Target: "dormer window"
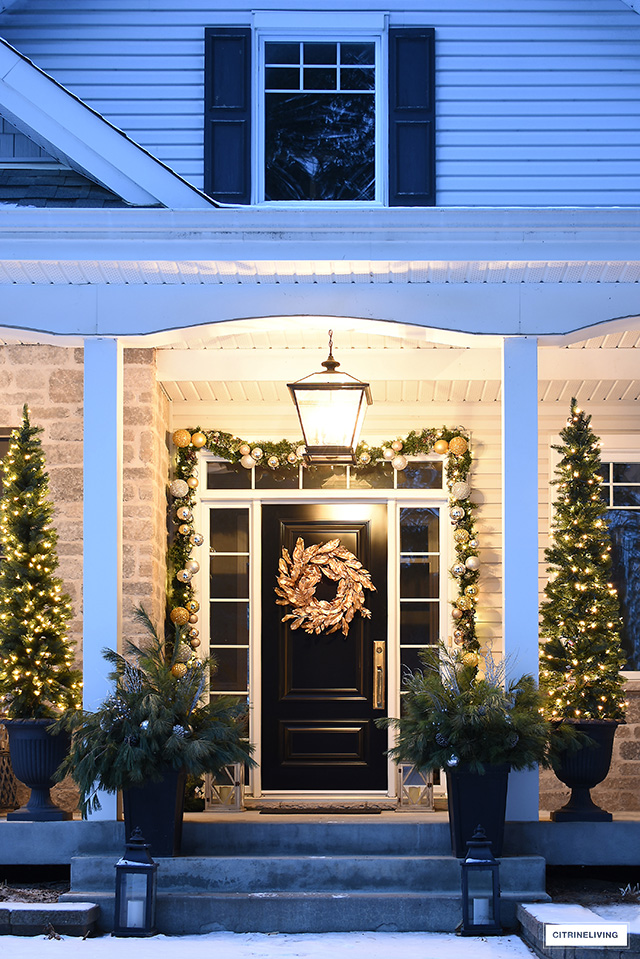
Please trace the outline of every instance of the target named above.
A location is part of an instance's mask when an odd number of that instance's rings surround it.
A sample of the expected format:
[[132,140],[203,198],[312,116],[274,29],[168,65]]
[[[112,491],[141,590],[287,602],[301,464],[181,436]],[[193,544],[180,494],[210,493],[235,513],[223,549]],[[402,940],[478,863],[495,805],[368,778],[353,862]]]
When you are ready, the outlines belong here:
[[427,28],[391,29],[377,33],[310,34],[292,37],[291,31],[253,33],[249,27],[224,27],[205,30],[205,192],[226,203],[265,204],[342,204],[404,206],[435,205],[435,111],[434,30]]

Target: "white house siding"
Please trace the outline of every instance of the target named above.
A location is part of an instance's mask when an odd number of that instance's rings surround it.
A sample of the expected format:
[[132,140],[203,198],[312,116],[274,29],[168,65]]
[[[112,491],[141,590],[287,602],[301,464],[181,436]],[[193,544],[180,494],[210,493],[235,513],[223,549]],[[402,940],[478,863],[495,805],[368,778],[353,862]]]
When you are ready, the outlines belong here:
[[[344,8],[353,12],[389,12],[391,25],[435,27],[437,58],[437,204],[443,206],[558,206],[639,205],[640,198],[639,172],[640,15],[621,0],[475,0],[457,0],[453,3],[406,0],[399,11],[377,0],[353,0]],[[0,17],[0,34],[37,64],[192,183],[202,188],[203,36],[205,26],[251,23],[251,8],[245,4],[229,2],[222,7],[207,1],[134,0],[116,5],[109,0],[19,0]],[[305,4],[282,1],[261,4],[261,10],[309,11]],[[327,29],[335,22],[335,2],[320,0],[313,8],[327,11]]]

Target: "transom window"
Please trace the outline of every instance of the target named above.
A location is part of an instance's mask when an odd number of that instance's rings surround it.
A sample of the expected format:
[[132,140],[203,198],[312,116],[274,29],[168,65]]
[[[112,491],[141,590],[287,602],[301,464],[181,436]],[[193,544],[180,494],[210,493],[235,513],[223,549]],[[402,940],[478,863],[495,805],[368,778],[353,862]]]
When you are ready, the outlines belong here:
[[627,659],[627,670],[640,670],[640,462],[603,462],[601,470],[602,482],[602,492],[608,507],[607,518],[612,544],[612,580],[618,591],[623,621],[622,640]]
[[274,201],[331,200],[372,201],[376,199],[376,95],[376,44],[372,41],[312,41],[290,42],[268,41],[264,43],[265,134],[264,159],[265,199]]

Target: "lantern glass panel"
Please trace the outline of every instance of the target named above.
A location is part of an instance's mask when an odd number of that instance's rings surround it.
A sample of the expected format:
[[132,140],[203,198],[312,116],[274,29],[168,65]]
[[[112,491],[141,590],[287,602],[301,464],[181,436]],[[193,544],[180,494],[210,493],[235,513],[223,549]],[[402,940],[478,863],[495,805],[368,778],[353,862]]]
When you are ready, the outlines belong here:
[[469,869],[468,874],[469,918],[471,925],[482,925],[493,924],[494,920],[493,897],[493,873],[491,869]]
[[365,410],[363,399],[363,391],[359,389],[340,389],[338,382],[335,389],[303,390],[295,391],[306,447],[343,447],[350,448],[356,445]]
[[138,872],[124,872],[121,877],[122,883],[119,923],[122,928],[138,928],[143,929],[145,925],[145,911],[147,896],[147,874]]

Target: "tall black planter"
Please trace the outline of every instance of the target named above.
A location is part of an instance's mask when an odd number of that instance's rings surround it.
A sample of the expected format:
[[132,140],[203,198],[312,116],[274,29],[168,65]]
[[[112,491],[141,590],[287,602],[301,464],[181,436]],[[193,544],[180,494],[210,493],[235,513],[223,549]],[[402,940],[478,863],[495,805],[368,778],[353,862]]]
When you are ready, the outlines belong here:
[[32,790],[27,804],[7,814],[7,820],[30,821],[59,821],[72,819],[72,814],[62,809],[51,800],[50,790],[53,785],[52,776],[67,754],[70,746],[70,735],[64,732],[53,736],[46,731],[53,721],[49,719],[33,719],[29,720],[2,720],[8,732],[12,768],[16,778]]
[[467,855],[467,843],[472,837],[478,825],[482,825],[487,837],[491,842],[494,856],[499,857],[502,852],[505,822],[509,764],[487,765],[483,775],[472,771],[466,766],[449,767],[446,771],[447,779],[449,820],[453,856],[462,859]]
[[151,856],[156,857],[171,857],[179,854],[181,845],[184,798],[186,775],[184,770],[168,769],[164,778],[157,782],[150,781],[142,786],[123,790],[123,802],[126,840],[128,842],[134,829],[139,826],[145,839],[150,846]]
[[562,754],[560,768],[555,770],[556,776],[572,790],[569,801],[562,807],[550,814],[551,820],[559,822],[612,822],[612,815],[594,803],[590,795],[590,790],[605,779],[609,771],[614,737],[618,722],[601,720],[572,723],[576,730],[589,736],[595,743],[594,747],[586,746],[572,752],[567,750]]

